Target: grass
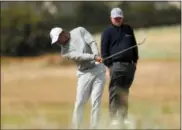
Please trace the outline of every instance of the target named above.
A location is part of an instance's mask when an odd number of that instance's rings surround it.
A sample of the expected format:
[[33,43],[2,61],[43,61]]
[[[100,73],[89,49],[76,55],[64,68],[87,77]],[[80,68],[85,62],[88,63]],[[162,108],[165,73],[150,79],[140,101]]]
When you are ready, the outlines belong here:
[[[63,129],[70,128],[72,113],[75,99],[77,78],[76,77],[76,67],[69,64],[69,66],[65,63],[60,66],[60,57],[56,55],[47,55],[42,57],[19,59],[21,58],[9,58],[3,57],[1,67],[1,120],[2,128],[30,129],[47,128],[51,129],[56,128]],[[179,26],[173,26],[175,27],[155,28],[147,29],[148,33],[147,43],[139,47],[140,57],[137,69],[134,82],[130,91],[130,104],[129,111],[131,118],[136,124],[136,128],[141,129],[166,129],[180,129],[180,66],[179,53],[180,41]],[[101,122],[102,125],[107,124],[108,114],[108,88],[109,78],[107,72],[107,81],[103,95],[101,113],[102,111]],[[83,128],[87,128],[89,124],[90,105],[87,104],[85,112],[85,118],[83,122]],[[142,30],[136,30],[137,34],[138,36]],[[98,42],[98,35],[96,36]]]
[[[60,67],[55,68],[51,67],[32,66],[32,68],[27,69],[27,64],[4,68],[2,72],[4,79],[2,83],[2,127],[5,128],[61,128],[69,128],[71,120],[73,106],[75,97],[76,85],[75,68],[71,67],[68,68]],[[180,84],[179,61],[157,61],[154,62],[148,61],[139,62],[139,66],[136,74],[136,78],[131,90],[130,97],[130,114],[133,116],[138,128],[154,128],[154,126],[158,128],[180,128],[180,90],[179,86]],[[108,115],[108,96],[107,87],[109,80],[107,81],[102,101],[102,119],[107,119]],[[85,126],[88,125],[90,109],[87,103],[85,114],[85,118],[84,122]],[[173,70],[168,68],[174,68]],[[169,77],[169,72],[171,76]]]
[[[56,104],[47,103],[49,104],[41,104],[37,106],[37,109],[30,108],[22,109],[22,114],[18,114],[2,115],[2,124],[4,125],[8,124],[19,125],[19,127],[26,128],[33,127],[35,127],[35,124],[38,119],[40,123],[46,123],[46,125],[44,126],[40,126],[40,124],[35,128],[39,128],[40,127],[46,128],[51,125],[51,127],[58,128],[70,128],[68,127],[70,124],[73,105],[69,104],[61,104],[54,103]],[[160,119],[162,118],[163,120],[164,115],[167,116],[174,117],[170,115],[172,115],[177,112],[180,112],[178,108],[180,107],[179,104],[174,104],[175,107],[178,106],[177,108],[173,108],[172,106],[168,105],[158,105],[154,103],[150,103],[150,104],[144,101],[132,101],[130,106],[130,114],[132,117],[136,122],[138,128],[154,128],[154,126],[158,127],[159,128],[177,128],[179,127],[175,127],[167,126],[170,124]],[[102,105],[102,113],[101,120],[103,123],[103,119],[107,119],[108,115],[107,105],[106,103]],[[86,125],[87,124],[88,126],[89,118],[90,109],[88,104],[86,107],[85,115],[86,113],[86,120],[84,120],[84,124]],[[146,126],[145,122],[149,124]],[[142,112],[141,109],[141,105],[142,107]],[[175,123],[179,123],[179,121]]]

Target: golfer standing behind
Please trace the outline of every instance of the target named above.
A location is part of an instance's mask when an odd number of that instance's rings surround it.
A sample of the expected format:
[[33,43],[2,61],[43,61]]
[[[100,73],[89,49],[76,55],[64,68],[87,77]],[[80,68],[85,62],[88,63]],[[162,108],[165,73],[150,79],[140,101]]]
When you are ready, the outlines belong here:
[[[125,124],[129,122],[127,120],[128,102],[129,88],[130,88],[133,81],[137,63],[138,59],[138,48],[136,47],[123,53],[108,60],[104,61],[104,64],[109,68],[110,72],[109,96],[109,106],[111,122],[111,125],[116,125],[120,123],[121,122]],[[124,18],[122,10],[119,8],[112,8],[110,17],[112,24],[108,27],[106,28],[102,34],[101,41],[101,52],[102,58],[105,58],[120,51],[124,50],[132,46],[136,45],[136,42],[133,30],[129,25],[123,24],[123,20]]]
[[[60,45],[61,49],[61,54],[63,58],[69,59],[75,61],[77,65],[77,74],[78,80],[76,98],[73,115],[73,126],[74,130],[79,128],[82,121],[84,109],[84,107],[90,96],[91,96],[91,128],[97,128],[98,123],[99,119],[99,111],[101,103],[101,98],[103,93],[105,82],[105,68],[104,64],[101,63],[102,59],[99,55],[99,54],[96,42],[93,37],[86,29],[82,27],[78,27],[74,29],[69,32],[64,31],[63,29],[59,27],[54,27],[56,28],[52,28],[50,32],[50,36],[52,40],[52,44],[56,43]],[[96,62],[98,63],[100,64],[96,64]]]

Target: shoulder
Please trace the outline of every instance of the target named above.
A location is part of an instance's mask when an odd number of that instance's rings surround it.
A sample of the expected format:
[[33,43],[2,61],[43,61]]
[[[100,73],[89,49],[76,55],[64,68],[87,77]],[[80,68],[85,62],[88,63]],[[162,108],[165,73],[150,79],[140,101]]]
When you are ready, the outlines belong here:
[[86,31],[88,30],[84,27],[80,26],[74,29],[76,29],[77,30],[81,32],[81,33]]
[[102,33],[103,34],[108,34],[112,31],[113,27],[110,25],[105,28],[104,29]]
[[71,32],[79,32],[85,28],[82,27],[77,27],[73,29],[72,28]]
[[84,27],[78,26],[80,27],[77,27],[71,30],[70,33],[73,35],[78,35],[76,36],[80,35],[83,35],[85,33],[86,29]]
[[81,34],[82,35],[89,32],[88,31],[85,27],[84,27],[80,26],[74,29],[76,32]]
[[127,24],[123,24],[123,27],[129,30],[133,30],[133,27],[131,25]]
[[111,25],[107,26],[104,30],[104,32],[108,32],[112,30],[114,28],[112,27],[114,26]]

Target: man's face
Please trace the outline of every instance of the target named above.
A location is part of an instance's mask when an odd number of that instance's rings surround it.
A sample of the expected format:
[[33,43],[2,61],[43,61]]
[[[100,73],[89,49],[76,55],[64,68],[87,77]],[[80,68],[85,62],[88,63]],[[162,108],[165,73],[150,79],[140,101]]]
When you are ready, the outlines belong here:
[[61,44],[59,45],[63,44],[62,45],[65,44],[69,41],[70,37],[70,34],[67,32],[63,31],[59,36],[57,43],[57,44]]
[[113,25],[117,26],[121,26],[123,23],[123,18],[121,17],[114,17],[116,18],[111,18],[111,21]]

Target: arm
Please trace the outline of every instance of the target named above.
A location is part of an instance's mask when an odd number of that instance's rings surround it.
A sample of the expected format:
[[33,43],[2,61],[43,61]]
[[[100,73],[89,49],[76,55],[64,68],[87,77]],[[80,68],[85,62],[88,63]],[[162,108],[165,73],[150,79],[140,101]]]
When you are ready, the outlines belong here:
[[[105,58],[109,56],[110,55],[109,50],[109,37],[108,32],[104,31],[102,34],[101,39],[101,52],[102,58]],[[107,61],[104,61],[104,64],[108,67],[109,67],[111,63],[108,59]]]
[[[137,64],[138,58],[139,57],[138,54],[138,47],[134,47],[136,48],[133,48],[134,56],[134,63]],[[138,44],[136,42],[136,40],[133,29],[131,27],[131,31],[133,36],[133,43],[132,41],[133,45],[134,45]]]
[[85,28],[81,27],[80,26],[81,33],[86,43],[90,46],[93,53],[93,54],[98,55],[99,55],[99,53],[97,45],[95,39],[93,37]]
[[70,52],[63,54],[62,53],[63,58],[72,60],[77,61],[88,61],[95,60],[96,56],[97,55],[92,54],[84,53],[75,52],[74,50],[74,52]]

